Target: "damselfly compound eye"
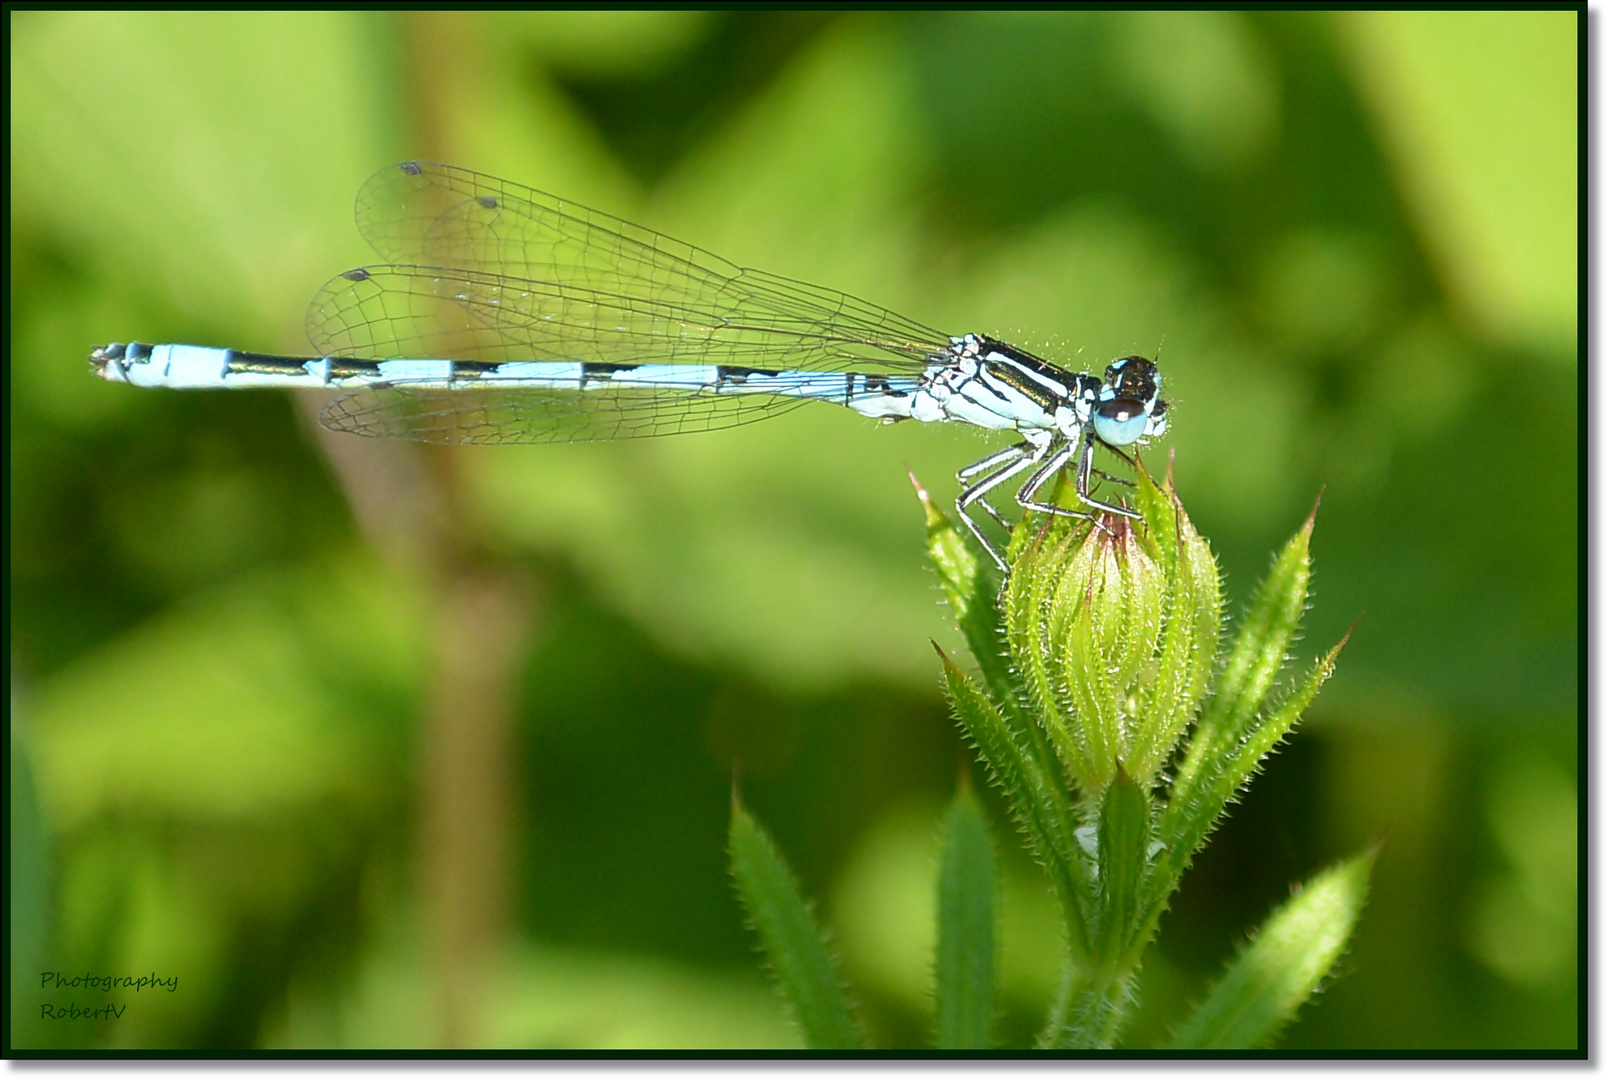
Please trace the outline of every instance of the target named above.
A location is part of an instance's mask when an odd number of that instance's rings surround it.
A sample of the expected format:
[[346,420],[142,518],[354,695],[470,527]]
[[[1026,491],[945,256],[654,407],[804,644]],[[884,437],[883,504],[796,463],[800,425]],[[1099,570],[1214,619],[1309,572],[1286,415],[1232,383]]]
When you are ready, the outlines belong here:
[[1101,403],[1096,409],[1094,417],[1095,431],[1100,440],[1111,446],[1124,446],[1132,444],[1145,434],[1150,416],[1142,402],[1130,399],[1119,399]]

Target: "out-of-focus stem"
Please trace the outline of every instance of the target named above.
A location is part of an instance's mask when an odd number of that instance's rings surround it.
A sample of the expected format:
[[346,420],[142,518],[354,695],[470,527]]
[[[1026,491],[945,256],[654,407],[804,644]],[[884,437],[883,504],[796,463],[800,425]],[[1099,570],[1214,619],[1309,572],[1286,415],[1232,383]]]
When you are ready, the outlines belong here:
[[[434,992],[434,1021],[420,1035],[421,1044],[452,1048],[476,1045],[481,1035],[476,1023],[498,950],[508,935],[510,834],[515,784],[511,771],[519,666],[527,650],[534,613],[534,589],[528,573],[477,550],[474,538],[462,525],[470,519],[455,448],[428,448],[319,432],[320,441],[363,534],[382,557],[427,588],[433,635],[419,758],[418,874],[423,902],[428,982]],[[317,401],[308,400],[307,419],[316,426]]]
[[426,905],[431,924],[441,1043],[451,1048],[474,1045],[478,1032],[474,1022],[500,946],[506,937],[509,900],[510,818],[513,805],[513,721],[517,699],[517,676],[531,620],[528,582],[503,568],[463,572],[443,585],[437,624],[436,665],[421,747],[420,855]]

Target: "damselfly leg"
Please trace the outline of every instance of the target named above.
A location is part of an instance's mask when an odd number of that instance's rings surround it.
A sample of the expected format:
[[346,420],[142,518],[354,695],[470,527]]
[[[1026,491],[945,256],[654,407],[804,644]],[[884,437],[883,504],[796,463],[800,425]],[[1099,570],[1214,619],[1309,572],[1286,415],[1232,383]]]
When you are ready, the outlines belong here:
[[[967,511],[971,505],[980,504],[1003,528],[1011,527],[985,497],[988,493],[1023,471],[1035,465],[1050,448],[1050,442],[1040,446],[1024,441],[990,455],[956,473],[963,488],[956,502],[957,512],[978,542],[1004,572],[1008,573],[1009,568],[1003,557],[984,534],[980,526]],[[980,475],[982,479],[967,483]]]
[[[1055,440],[1040,446],[1024,442],[1002,449],[960,470],[956,475],[963,488],[956,504],[957,510],[974,536],[1004,572],[1009,573],[1009,565],[967,511],[970,506],[979,505],[1007,531],[1013,527],[985,498],[991,491],[1031,467],[1037,466],[1017,492],[1016,501],[1022,509],[1053,515],[1088,520],[1101,528],[1097,513],[1069,508],[1038,500],[1039,491],[1077,455],[1078,461],[1074,476],[1074,491],[1080,503],[1094,511],[1102,511],[1133,519],[1141,516],[1133,510],[1097,499],[1091,493],[1091,478],[1096,476],[1132,487],[1133,482],[1092,467],[1096,439],[1091,433],[1077,443]],[[1124,453],[1123,459],[1132,462]]]

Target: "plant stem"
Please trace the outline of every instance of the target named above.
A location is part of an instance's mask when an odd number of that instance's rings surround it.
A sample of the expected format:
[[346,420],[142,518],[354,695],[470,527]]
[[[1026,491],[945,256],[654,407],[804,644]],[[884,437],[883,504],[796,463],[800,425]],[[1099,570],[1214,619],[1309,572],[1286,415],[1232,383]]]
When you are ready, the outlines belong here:
[[1038,1042],[1040,1049],[1111,1049],[1129,1015],[1134,999],[1133,991],[1137,973],[1132,967],[1122,973],[1092,972],[1070,961],[1064,969],[1060,987],[1052,1006],[1048,1023]]

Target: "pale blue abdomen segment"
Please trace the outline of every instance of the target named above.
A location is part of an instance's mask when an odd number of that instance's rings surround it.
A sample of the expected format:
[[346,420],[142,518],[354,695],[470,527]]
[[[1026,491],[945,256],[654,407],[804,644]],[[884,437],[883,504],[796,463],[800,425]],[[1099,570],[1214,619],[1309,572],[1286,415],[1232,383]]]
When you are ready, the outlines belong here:
[[441,442],[530,442],[611,439],[734,426],[813,400],[835,403],[875,419],[905,419],[922,396],[922,378],[850,372],[808,372],[707,364],[615,364],[548,361],[473,362],[438,359],[365,360],[281,357],[219,348],[131,343],[98,349],[92,359],[101,378],[140,386],[178,389],[271,388],[335,389],[351,391],[328,408],[323,419],[335,429]]
[[391,381],[380,379],[344,395],[326,407],[320,421],[333,430],[446,444],[513,444],[602,441],[724,429],[775,416],[814,400],[836,403],[875,418],[908,418],[912,401],[919,399],[919,380],[858,374],[760,370],[722,365],[616,365],[524,361],[486,366],[468,375],[460,362],[451,381]]

